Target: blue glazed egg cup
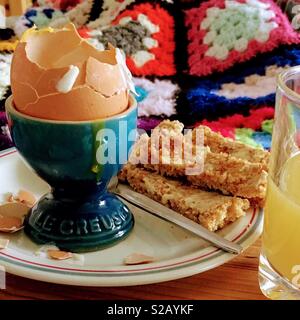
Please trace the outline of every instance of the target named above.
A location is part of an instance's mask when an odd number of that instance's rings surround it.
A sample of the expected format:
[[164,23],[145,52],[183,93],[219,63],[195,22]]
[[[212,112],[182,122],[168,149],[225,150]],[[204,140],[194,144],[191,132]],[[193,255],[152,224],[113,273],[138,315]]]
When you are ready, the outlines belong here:
[[134,142],[133,133],[136,128],[137,116],[137,105],[135,99],[131,96],[129,107],[125,112],[113,117],[91,121],[54,121],[30,117],[20,113],[14,107],[12,97],[6,100],[6,110],[11,134],[16,147],[24,160],[37,174],[51,186],[51,192],[43,196],[32,209],[25,221],[25,233],[35,242],[39,244],[53,244],[64,250],[75,252],[85,252],[98,250],[110,246],[123,239],[129,234],[134,225],[134,218],[128,207],[115,196],[107,191],[107,186],[112,177],[116,176],[118,172],[126,161],[128,153]]

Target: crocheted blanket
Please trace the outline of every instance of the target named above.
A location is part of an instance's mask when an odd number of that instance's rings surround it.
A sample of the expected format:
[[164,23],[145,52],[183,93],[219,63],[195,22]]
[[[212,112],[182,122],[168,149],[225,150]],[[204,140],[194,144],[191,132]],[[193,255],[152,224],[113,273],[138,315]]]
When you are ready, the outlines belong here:
[[257,147],[270,148],[273,121],[276,84],[276,75],[286,68],[300,64],[300,38],[293,8],[292,0],[278,2],[286,4],[287,12],[272,0],[211,0],[205,1],[159,0],[38,0],[20,16],[6,18],[6,27],[0,28],[0,150],[13,146],[6,124],[4,102],[10,94],[10,82],[9,73],[12,54],[23,32],[34,25],[41,29],[46,26],[60,27],[70,21],[74,23],[80,35],[100,49],[104,49],[110,43],[122,49],[126,55],[128,67],[134,75],[138,104],[138,127],[149,131],[164,119],[178,119],[188,127],[204,124],[228,137],[239,140]]

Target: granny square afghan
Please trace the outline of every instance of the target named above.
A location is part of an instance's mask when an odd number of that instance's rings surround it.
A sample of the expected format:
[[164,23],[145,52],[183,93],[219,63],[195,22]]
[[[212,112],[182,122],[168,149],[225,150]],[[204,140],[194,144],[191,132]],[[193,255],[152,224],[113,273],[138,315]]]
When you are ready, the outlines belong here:
[[287,18],[282,12],[280,8],[271,0],[210,0],[202,3],[198,8],[194,8],[186,11],[186,18],[185,23],[188,28],[188,38],[189,66],[191,75],[203,76],[208,75],[216,71],[223,71],[236,63],[248,60],[260,53],[270,51],[282,44],[288,44],[299,43],[300,39],[299,35],[292,27]]
[[[300,65],[300,34],[294,30],[295,26],[289,22],[287,17],[272,0],[54,0],[36,0],[21,17],[6,18],[6,28],[0,30],[0,150],[12,146],[4,109],[4,102],[11,93],[9,75],[12,54],[24,31],[33,26],[59,28],[70,22],[74,23],[80,35],[102,50],[110,43],[122,49],[126,55],[127,63],[134,77],[138,103],[138,128],[150,131],[164,119],[181,120],[187,128],[203,124],[224,135],[256,147],[270,148],[273,123],[276,82],[276,74],[289,66]],[[299,0],[288,0],[288,4],[293,3]]]

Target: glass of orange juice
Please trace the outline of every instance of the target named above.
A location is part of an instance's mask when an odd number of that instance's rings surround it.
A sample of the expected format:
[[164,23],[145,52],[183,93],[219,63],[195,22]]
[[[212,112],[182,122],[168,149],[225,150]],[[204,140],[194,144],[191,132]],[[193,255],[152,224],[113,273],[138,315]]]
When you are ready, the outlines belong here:
[[268,297],[272,299],[300,299],[300,66],[287,69],[278,76],[278,84],[276,96],[275,119],[274,123],[266,202],[265,206],[264,227],[262,242],[262,249],[260,257],[259,276],[260,287],[263,293]]

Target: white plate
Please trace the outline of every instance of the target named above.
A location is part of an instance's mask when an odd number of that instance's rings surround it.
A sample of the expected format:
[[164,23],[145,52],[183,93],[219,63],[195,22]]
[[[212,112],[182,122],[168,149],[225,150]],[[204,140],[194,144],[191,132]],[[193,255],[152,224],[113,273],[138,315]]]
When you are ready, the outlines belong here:
[[[234,258],[233,254],[227,253],[212,246],[203,240],[180,228],[133,207],[131,207],[134,214],[136,223],[133,231],[127,239],[113,247],[96,252],[83,254],[84,259],[59,261],[51,260],[44,256],[35,255],[40,247],[27,238],[22,232],[11,235],[1,234],[1,238],[10,238],[9,248],[0,251],[0,264],[10,273],[33,279],[56,283],[89,286],[128,286],[161,282],[189,276],[214,268]],[[39,197],[49,190],[49,186],[25,166],[15,149],[10,149],[0,154],[0,203],[4,198],[5,194],[9,192],[15,193],[22,189],[29,190]],[[249,246],[260,236],[262,228],[262,212],[257,210],[251,210],[242,218],[220,231],[221,235],[240,244],[245,248]],[[141,253],[155,257],[155,262],[143,265],[131,266],[123,265],[123,258],[134,252]]]

